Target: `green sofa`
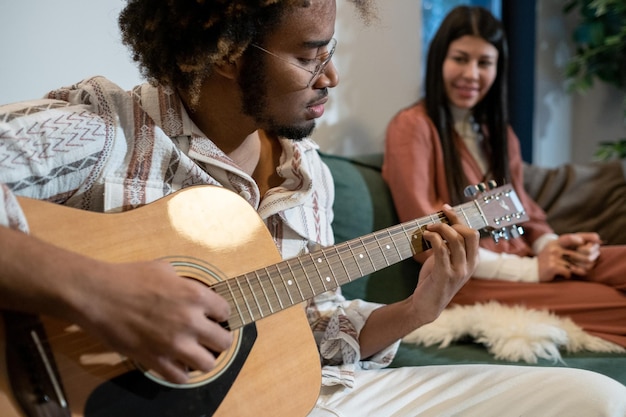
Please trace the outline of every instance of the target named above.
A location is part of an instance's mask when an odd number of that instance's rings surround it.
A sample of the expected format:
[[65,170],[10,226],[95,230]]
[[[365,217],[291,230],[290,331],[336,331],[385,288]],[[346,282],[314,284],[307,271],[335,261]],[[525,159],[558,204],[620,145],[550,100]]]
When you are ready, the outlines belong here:
[[[607,243],[626,244],[626,182],[624,175],[626,164],[620,160],[606,163],[570,164],[551,169],[528,165],[525,170],[525,184],[527,190],[546,211],[549,221],[557,233],[568,231],[597,230]],[[378,154],[349,158],[321,153],[322,157],[332,172],[336,191],[333,226],[337,243],[361,236],[397,224],[398,220],[389,191],[381,176],[382,155]],[[391,367],[465,363],[492,363],[534,366],[565,366],[592,370],[610,376],[626,385],[626,354],[592,353],[573,353],[562,352],[563,364],[541,359],[537,364],[530,365],[524,362],[508,362],[495,359],[484,346],[470,341],[455,342],[446,348],[417,346],[403,342]],[[415,287],[420,266],[412,259],[408,259],[343,286],[344,295],[349,298],[359,298],[382,303],[389,303],[405,298],[411,294]]]

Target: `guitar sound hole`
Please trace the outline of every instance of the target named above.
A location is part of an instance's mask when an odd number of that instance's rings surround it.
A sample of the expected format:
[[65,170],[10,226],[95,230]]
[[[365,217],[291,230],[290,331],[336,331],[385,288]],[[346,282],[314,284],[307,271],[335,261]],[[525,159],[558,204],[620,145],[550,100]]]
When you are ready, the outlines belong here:
[[152,370],[146,370],[142,369],[145,375],[150,379],[162,385],[174,388],[193,388],[203,384],[209,377],[209,373],[204,372],[196,370],[187,370],[188,378],[188,382],[181,384],[176,384],[168,381],[164,379],[161,375],[156,372]]
[[[232,332],[233,338],[233,343],[229,349],[216,355],[216,366],[212,371],[207,372],[191,369],[187,371],[189,378],[187,382],[182,384],[178,384],[168,381],[155,371],[147,369],[140,364],[136,364],[138,369],[148,378],[161,385],[169,387],[182,389],[193,388],[204,385],[213,381],[226,371],[236,357],[240,349],[242,342],[242,332],[240,328]],[[227,324],[223,323],[221,324],[227,328]]]

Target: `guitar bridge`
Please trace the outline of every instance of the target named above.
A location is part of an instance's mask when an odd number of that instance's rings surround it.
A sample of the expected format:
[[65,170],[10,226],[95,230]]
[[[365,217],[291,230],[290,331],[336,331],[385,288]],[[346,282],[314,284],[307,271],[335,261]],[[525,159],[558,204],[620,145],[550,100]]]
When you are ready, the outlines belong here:
[[3,315],[5,320],[7,373],[14,397],[27,417],[70,417],[71,415],[59,374],[50,348],[48,344],[43,325],[37,316],[23,313],[3,311]]

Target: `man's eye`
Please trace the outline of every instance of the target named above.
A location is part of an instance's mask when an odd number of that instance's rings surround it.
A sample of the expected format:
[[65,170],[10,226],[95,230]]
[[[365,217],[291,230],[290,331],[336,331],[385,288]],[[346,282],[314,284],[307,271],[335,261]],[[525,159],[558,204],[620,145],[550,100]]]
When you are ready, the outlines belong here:
[[324,61],[328,58],[329,54],[329,51],[323,51],[317,55],[310,58],[306,58],[302,57],[298,60],[303,64],[316,65]]
[[301,64],[306,65],[316,65],[318,61],[318,59],[316,58],[310,58],[312,59],[306,58],[298,58],[298,60]]

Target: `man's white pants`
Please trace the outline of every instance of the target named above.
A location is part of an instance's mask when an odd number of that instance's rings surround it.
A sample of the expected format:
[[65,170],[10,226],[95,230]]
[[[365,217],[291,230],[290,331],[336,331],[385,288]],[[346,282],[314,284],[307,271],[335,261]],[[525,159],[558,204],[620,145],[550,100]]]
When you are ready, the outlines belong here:
[[308,417],[453,417],[551,417],[626,417],[626,387],[613,379],[593,372],[568,368],[498,365],[440,365],[374,370],[359,370],[356,376],[357,386],[352,390],[341,387],[323,387],[315,408]]

